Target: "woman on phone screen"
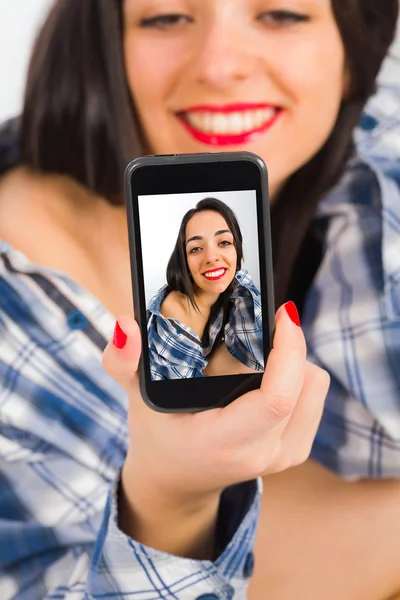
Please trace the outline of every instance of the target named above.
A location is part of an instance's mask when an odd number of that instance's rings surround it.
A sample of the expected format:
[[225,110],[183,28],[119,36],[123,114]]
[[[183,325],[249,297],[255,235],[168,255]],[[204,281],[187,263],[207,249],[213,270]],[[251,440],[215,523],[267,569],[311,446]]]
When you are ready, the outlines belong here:
[[148,333],[151,375],[153,379],[168,379],[244,373],[264,371],[263,338],[260,293],[247,271],[242,269],[243,254],[241,230],[235,214],[226,204],[215,198],[205,198],[185,214],[182,220],[175,246],[167,266],[167,282],[151,300],[148,309]]
[[[394,156],[370,157],[359,151],[353,140],[366,102],[375,92],[378,73],[394,37],[399,7],[396,0],[57,0],[34,45],[21,118],[3,129],[0,156],[0,597],[8,598],[174,598],[194,600],[244,598],[256,558],[249,599],[385,600],[400,590],[400,380],[399,160]],[[141,339],[133,317],[128,241],[122,184],[125,165],[137,155],[248,150],[260,155],[268,166],[272,216],[274,273],[277,307],[276,334],[260,388],[222,409],[191,415],[163,415],[149,409],[141,399],[136,378]],[[374,135],[372,119],[360,121]],[[299,306],[302,328],[293,301]]]

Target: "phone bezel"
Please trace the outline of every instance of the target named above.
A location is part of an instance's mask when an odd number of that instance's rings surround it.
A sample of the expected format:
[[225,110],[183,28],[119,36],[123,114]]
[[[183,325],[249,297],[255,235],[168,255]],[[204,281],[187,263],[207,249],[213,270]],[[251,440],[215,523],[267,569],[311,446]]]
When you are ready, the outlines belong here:
[[259,258],[263,328],[264,356],[266,361],[271,348],[275,314],[274,305],[272,260],[267,168],[261,158],[250,152],[231,152],[210,154],[146,156],[135,159],[127,167],[125,173],[125,198],[128,224],[135,317],[138,321],[142,337],[142,352],[139,368],[140,391],[145,402],[155,410],[163,412],[195,412],[225,405],[244,393],[260,387],[262,373],[151,381],[148,348],[146,309],[138,196],[145,195],[202,192],[234,191],[256,189]]

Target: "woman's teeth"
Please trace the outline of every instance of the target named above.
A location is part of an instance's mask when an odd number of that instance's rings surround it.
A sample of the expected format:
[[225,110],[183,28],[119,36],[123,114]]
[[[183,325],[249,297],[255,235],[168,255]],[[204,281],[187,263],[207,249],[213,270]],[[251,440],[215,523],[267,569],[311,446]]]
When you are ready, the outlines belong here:
[[213,279],[221,277],[225,272],[227,270],[223,268],[216,271],[208,272],[204,273],[204,276],[209,279]]
[[246,133],[259,129],[272,120],[277,112],[277,108],[267,108],[265,109],[259,109],[228,113],[209,112],[203,111],[189,112],[185,113],[185,118],[190,125],[201,132],[218,135],[232,135]]

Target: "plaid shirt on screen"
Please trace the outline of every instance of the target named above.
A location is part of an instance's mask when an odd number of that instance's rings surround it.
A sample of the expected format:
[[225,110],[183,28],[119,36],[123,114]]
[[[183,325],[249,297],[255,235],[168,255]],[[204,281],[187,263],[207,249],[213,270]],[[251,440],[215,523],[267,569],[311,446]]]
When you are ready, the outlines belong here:
[[[147,321],[147,328],[150,358],[150,372],[153,380],[183,378],[203,377],[203,371],[208,363],[208,358],[213,348],[215,340],[222,327],[223,308],[215,317],[210,326],[207,344],[203,345],[199,337],[191,328],[175,319],[165,318],[159,310],[167,294],[167,286],[164,286],[149,302]],[[263,337],[260,293],[247,271],[243,270],[237,272],[233,283],[234,287],[229,301],[228,320],[224,329],[224,340],[229,352],[243,364],[257,371],[264,371]]]

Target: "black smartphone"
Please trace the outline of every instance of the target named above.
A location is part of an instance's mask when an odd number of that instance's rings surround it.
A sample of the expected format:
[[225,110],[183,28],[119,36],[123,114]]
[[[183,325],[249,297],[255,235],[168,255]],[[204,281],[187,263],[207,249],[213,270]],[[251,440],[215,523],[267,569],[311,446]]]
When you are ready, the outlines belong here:
[[259,388],[266,361],[271,348],[274,322],[274,301],[267,169],[261,158],[248,152],[209,154],[147,156],[136,159],[129,164],[125,173],[125,190],[129,235],[135,317],[140,325],[142,340],[142,354],[139,369],[140,390],[144,401],[155,410],[165,412],[194,412],[226,405],[247,391]]

